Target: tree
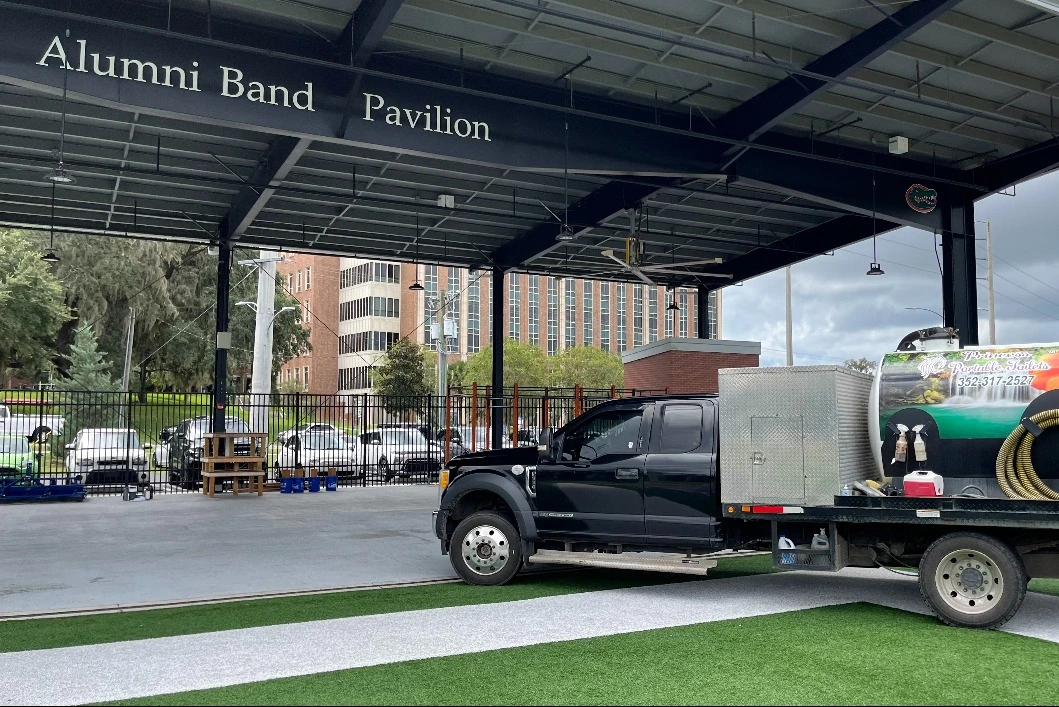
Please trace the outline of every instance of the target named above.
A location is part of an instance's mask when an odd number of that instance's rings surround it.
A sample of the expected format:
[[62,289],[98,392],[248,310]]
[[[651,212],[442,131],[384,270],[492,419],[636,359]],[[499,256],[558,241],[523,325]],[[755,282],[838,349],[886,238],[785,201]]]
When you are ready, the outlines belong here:
[[859,359],[850,359],[845,361],[844,366],[853,370],[872,375],[875,374],[877,367],[877,362],[871,360],[867,358],[861,358]]
[[567,349],[552,359],[550,382],[553,387],[572,388],[579,385],[587,389],[608,390],[613,387],[624,388],[624,368],[619,355],[606,352],[598,348],[585,346],[580,346]]
[[382,366],[376,367],[373,378],[373,389],[376,394],[384,397],[384,404],[388,413],[398,416],[403,416],[411,412],[421,412],[426,398],[431,392],[428,382],[427,370],[423,347],[409,338],[404,338],[392,346],[383,358]]
[[35,240],[18,230],[0,230],[0,378],[6,377],[7,368],[15,366],[22,369],[22,378],[42,379],[52,371],[56,350],[56,339],[62,325],[70,319],[68,308],[64,305],[62,286],[45,262],[41,262],[41,251],[35,247]]
[[97,336],[91,326],[84,326],[76,330],[74,342],[70,350],[67,376],[56,381],[56,389],[63,391],[115,392],[119,388],[111,375],[111,365],[99,349]]
[[[548,358],[537,345],[517,342],[512,339],[504,339],[504,386],[518,385],[525,388],[534,387],[542,388],[549,385]],[[474,381],[481,387],[492,384],[492,348],[487,347],[470,358],[464,374],[464,382],[467,386]]]

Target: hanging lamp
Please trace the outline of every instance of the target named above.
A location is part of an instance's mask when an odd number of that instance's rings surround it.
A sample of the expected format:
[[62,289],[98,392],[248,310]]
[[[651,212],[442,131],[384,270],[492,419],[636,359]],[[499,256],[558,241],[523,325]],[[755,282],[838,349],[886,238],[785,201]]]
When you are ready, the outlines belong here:
[[41,257],[42,261],[49,264],[55,264],[60,262],[60,258],[54,251],[54,237],[55,231],[54,227],[55,215],[55,194],[56,182],[52,182],[51,206],[50,229],[50,243],[48,251]]
[[568,120],[565,122],[564,164],[564,201],[565,207],[563,224],[555,239],[559,242],[569,242],[575,239],[575,235],[569,224],[569,177],[568,173],[569,151],[569,129]]
[[[76,182],[76,178],[66,170],[64,162],[65,150],[65,132],[67,92],[69,69],[64,58],[63,69],[64,74],[63,79],[62,112],[60,136],[60,152],[58,164],[54,170],[44,176],[45,180],[50,182],[54,185],[71,185]],[[67,28],[65,36],[69,37],[70,33]]]
[[[874,170],[874,149],[872,155],[873,166],[872,177],[872,222],[873,244],[873,259],[866,274],[868,276],[881,276],[885,274],[884,270],[882,269],[877,257],[876,214],[876,176]],[[874,134],[872,137],[872,144],[874,148]]]
[[426,289],[419,280],[419,242],[420,232],[419,209],[419,196],[417,192],[416,199],[416,236],[415,240],[416,250],[416,256],[415,263],[416,272],[415,281],[408,287],[409,291],[420,293]]

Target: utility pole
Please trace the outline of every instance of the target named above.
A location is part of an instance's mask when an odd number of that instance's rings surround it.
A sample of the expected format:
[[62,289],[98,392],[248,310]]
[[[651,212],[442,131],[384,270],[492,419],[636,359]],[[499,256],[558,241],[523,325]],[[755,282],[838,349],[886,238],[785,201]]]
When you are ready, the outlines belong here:
[[786,365],[791,368],[794,364],[793,343],[793,328],[792,323],[793,319],[792,312],[792,269],[789,265],[786,269]]
[[438,294],[436,313],[436,325],[438,329],[438,370],[437,395],[439,399],[438,424],[439,429],[444,428],[445,400],[447,393],[447,342],[445,322],[447,314],[447,291],[441,289]]
[[994,266],[993,247],[991,219],[987,221],[987,273],[989,305],[989,341],[991,345],[997,344],[996,335],[995,300],[994,281]]
[[716,319],[715,338],[719,340],[723,339],[723,289],[718,289],[714,291],[716,296],[715,315]]
[[269,400],[272,390],[273,331],[272,326],[274,316],[277,263],[280,258],[275,254],[262,250],[257,261],[250,261],[258,267],[258,280],[251,389],[251,430],[256,433],[269,434]]
[[134,331],[136,318],[134,309],[130,307],[128,313],[126,333],[126,345],[122,381],[122,392],[124,393],[119,411],[119,427],[124,428],[126,417],[126,409],[131,378],[132,362],[132,351],[134,340]]

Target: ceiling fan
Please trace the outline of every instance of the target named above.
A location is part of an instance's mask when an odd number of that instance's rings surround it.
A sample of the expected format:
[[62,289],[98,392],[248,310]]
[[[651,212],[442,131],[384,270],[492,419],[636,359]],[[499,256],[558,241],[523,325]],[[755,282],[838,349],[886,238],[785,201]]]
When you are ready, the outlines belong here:
[[603,250],[601,255],[615,262],[647,284],[654,286],[658,284],[650,276],[655,275],[676,275],[693,279],[701,278],[734,279],[732,274],[696,271],[692,269],[699,266],[720,264],[725,261],[720,257],[687,261],[677,264],[674,258],[672,263],[646,264],[645,259],[646,252],[645,245],[639,237],[639,223],[634,209],[628,209],[631,218],[630,235],[626,238],[624,254],[619,255],[612,249]]

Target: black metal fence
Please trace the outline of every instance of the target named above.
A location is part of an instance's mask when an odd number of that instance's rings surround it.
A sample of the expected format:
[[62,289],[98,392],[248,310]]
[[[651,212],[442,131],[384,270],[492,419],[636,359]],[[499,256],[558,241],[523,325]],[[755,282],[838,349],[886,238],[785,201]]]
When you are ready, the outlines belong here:
[[[455,455],[492,449],[491,425],[498,414],[505,429],[503,446],[536,445],[541,428],[560,426],[606,399],[661,391],[508,388],[494,401],[491,390],[474,386],[441,396],[397,398],[366,394],[350,395],[274,394],[270,396],[231,395],[225,405],[226,432],[266,432],[269,481],[277,481],[285,470],[315,470],[319,476],[336,475],[340,486],[435,483],[444,464]],[[47,483],[72,479],[86,484],[91,494],[121,494],[129,484],[150,484],[155,493],[196,491],[200,487],[204,435],[211,432],[214,402],[210,394],[91,392],[0,390],[0,477],[32,475]]]

